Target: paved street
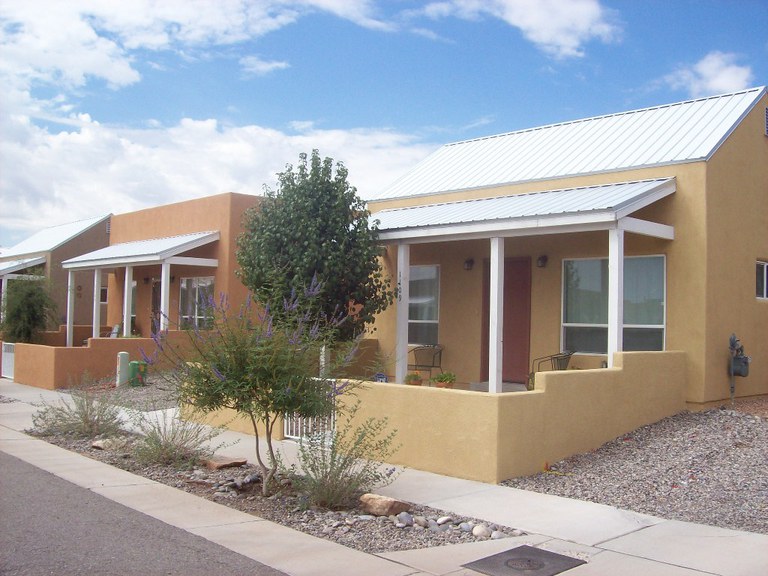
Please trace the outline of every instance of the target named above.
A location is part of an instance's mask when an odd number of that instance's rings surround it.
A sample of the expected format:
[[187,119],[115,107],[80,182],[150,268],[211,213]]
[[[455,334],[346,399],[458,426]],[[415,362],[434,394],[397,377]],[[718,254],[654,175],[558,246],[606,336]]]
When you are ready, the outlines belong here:
[[277,576],[283,573],[186,531],[156,520],[68,482],[0,451],[0,576],[55,575],[59,576],[88,575],[154,576],[158,575],[242,575]]

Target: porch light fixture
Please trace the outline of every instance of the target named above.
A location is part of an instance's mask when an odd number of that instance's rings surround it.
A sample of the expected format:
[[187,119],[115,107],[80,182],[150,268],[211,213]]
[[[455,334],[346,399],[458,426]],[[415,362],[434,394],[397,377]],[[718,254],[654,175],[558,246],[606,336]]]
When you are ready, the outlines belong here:
[[548,256],[546,255],[541,255],[536,259],[536,264],[538,268],[542,268],[546,267],[548,260]]
[[464,261],[464,265],[463,266],[465,271],[471,271],[473,268],[474,264],[474,260],[473,258],[469,258]]

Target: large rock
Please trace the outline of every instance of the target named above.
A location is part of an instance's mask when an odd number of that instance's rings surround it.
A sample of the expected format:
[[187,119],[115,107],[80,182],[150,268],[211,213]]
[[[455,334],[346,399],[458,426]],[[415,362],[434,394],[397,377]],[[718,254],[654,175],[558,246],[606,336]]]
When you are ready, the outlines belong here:
[[410,506],[406,503],[389,497],[370,493],[361,495],[360,499],[361,509],[369,514],[377,516],[395,516],[408,510]]
[[226,468],[243,466],[247,463],[247,459],[243,458],[231,458],[220,456],[214,456],[209,459],[205,460],[204,465],[211,470],[218,470]]

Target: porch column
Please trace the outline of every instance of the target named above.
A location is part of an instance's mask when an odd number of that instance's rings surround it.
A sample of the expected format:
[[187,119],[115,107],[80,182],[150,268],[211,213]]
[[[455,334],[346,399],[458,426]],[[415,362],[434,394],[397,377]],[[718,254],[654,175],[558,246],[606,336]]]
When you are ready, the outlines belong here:
[[9,280],[7,276],[0,276],[0,323],[4,320],[5,311],[6,307],[7,291],[7,285]]
[[618,228],[609,230],[609,246],[608,269],[609,278],[608,287],[608,330],[607,359],[608,368],[614,366],[614,354],[623,350],[623,311],[624,291],[623,287],[624,281],[624,231]]
[[93,297],[92,332],[92,337],[97,338],[100,336],[101,312],[100,296],[102,284],[102,279],[101,270],[97,268],[94,271],[94,283],[93,287],[94,293]]
[[75,274],[74,270],[68,270],[68,277],[67,300],[66,325],[66,347],[73,347],[73,331],[74,313],[75,291]]
[[503,321],[504,266],[504,238],[494,237],[491,241],[490,270],[490,313],[489,324],[490,328],[489,337],[489,392],[498,393],[502,391]]
[[129,337],[131,334],[131,316],[132,294],[133,272],[133,266],[126,266],[125,271],[124,287],[123,310],[123,331],[122,333],[124,337]]
[[161,331],[167,331],[169,326],[170,288],[170,263],[166,261],[163,261],[161,267],[161,283],[160,306],[160,316],[159,327]]
[[408,332],[410,265],[410,246],[406,244],[398,244],[397,262],[398,278],[397,282],[398,292],[398,300],[396,312],[396,333],[395,356],[396,360],[395,371],[395,382],[404,384],[407,371],[408,357]]

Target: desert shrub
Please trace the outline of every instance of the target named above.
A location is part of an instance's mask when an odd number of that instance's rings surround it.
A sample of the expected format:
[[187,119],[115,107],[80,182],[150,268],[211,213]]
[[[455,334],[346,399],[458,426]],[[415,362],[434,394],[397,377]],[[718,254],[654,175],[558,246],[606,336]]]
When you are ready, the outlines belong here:
[[62,395],[60,401],[54,404],[42,403],[39,410],[33,415],[33,431],[41,435],[63,435],[81,438],[92,438],[98,436],[112,436],[120,433],[123,429],[124,421],[121,415],[121,408],[115,404],[114,398],[117,393],[97,394],[93,389],[91,381],[84,375],[82,384],[71,389],[69,401]]
[[28,280],[18,279],[8,282],[3,321],[0,325],[0,331],[3,339],[9,342],[34,342],[40,332],[44,331],[50,323],[55,321],[56,306],[49,292],[49,288],[43,280]]
[[142,437],[134,446],[135,457],[143,464],[166,464],[178,467],[190,467],[211,456],[219,446],[213,448],[209,442],[223,432],[221,428],[207,426],[196,419],[194,414],[187,416],[192,419],[186,420],[178,419],[173,410],[160,410],[151,412],[135,412],[134,419],[136,428]]
[[339,509],[350,505],[361,493],[389,484],[396,478],[397,469],[382,463],[400,447],[394,443],[396,430],[387,430],[388,418],[369,418],[358,424],[352,423],[359,407],[358,400],[345,413],[342,425],[329,434],[314,434],[300,441],[298,455],[298,465],[288,472],[292,478],[294,487],[306,496],[308,503],[332,509]]

